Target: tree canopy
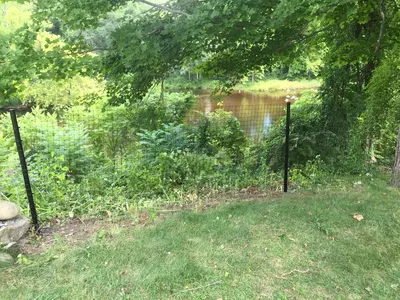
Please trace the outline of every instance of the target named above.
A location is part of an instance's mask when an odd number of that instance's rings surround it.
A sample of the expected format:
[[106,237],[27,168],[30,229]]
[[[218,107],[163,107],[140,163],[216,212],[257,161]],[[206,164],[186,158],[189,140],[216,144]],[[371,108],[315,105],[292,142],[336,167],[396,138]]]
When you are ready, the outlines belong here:
[[[337,72],[341,74],[342,80],[352,82],[361,91],[369,81],[373,71],[386,51],[398,43],[399,13],[397,1],[371,0],[313,0],[303,1],[251,0],[229,1],[213,0],[203,1],[195,0],[159,1],[154,3],[147,1],[68,1],[39,0],[33,5],[26,0],[24,5],[32,9],[32,20],[28,26],[16,31],[13,38],[2,35],[2,78],[15,83],[33,76],[64,76],[68,73],[92,69],[93,65],[83,67],[82,58],[87,65],[94,57],[101,58],[101,70],[107,79],[114,102],[121,102],[143,96],[152,85],[163,80],[171,70],[195,60],[202,61],[197,67],[204,75],[217,76],[224,79],[227,86],[238,81],[247,71],[270,65],[282,59],[290,60],[302,55],[307,51],[319,51],[325,62],[325,74],[326,82]],[[52,32],[54,38],[46,37],[42,48],[37,46],[37,38],[45,32]],[[13,92],[13,87],[5,87],[3,82],[3,93],[10,96]]]
[[[352,126],[368,105],[376,105],[373,100],[366,101],[368,95],[377,94],[375,72],[379,76],[396,61],[394,53],[399,46],[400,28],[400,17],[398,0],[248,0],[223,1],[219,0],[130,1],[120,0],[83,1],[77,0],[40,0],[33,2],[23,1],[26,12],[15,23],[27,25],[13,27],[11,32],[0,32],[1,93],[3,100],[12,99],[26,81],[65,78],[81,75],[100,75],[106,79],[109,98],[112,103],[132,103],[143,97],[153,85],[162,82],[174,69],[187,66],[196,60],[196,70],[203,75],[221,79],[223,87],[230,88],[251,70],[267,67],[283,61],[289,65],[307,54],[316,53],[323,62],[323,84],[321,92],[325,128],[340,136],[344,145]],[[369,85],[370,94],[364,94]]]

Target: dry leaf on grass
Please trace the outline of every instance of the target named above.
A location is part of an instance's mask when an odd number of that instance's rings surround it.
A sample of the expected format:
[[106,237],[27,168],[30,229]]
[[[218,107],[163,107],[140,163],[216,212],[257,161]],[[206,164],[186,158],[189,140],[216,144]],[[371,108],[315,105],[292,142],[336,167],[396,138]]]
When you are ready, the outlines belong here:
[[363,220],[365,218],[361,215],[356,213],[354,215],[353,213],[353,218],[359,221]]

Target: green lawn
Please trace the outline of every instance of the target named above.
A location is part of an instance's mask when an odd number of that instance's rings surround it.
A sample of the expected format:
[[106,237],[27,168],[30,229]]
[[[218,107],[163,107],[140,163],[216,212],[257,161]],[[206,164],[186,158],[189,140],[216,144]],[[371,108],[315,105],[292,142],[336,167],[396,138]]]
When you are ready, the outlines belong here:
[[[272,92],[292,90],[296,90],[315,89],[319,87],[321,83],[319,80],[299,80],[291,81],[287,80],[271,79],[267,79],[253,82],[249,81],[245,83],[240,83],[233,87],[233,90],[242,90],[252,92]],[[219,87],[219,82],[215,80],[183,80],[179,78],[167,79],[165,85],[168,89],[177,90],[175,89],[190,90],[203,89],[213,91],[218,85]]]
[[295,81],[281,80],[269,79],[271,80],[260,81],[253,83],[249,82],[235,86],[235,89],[241,89],[247,91],[254,91],[269,92],[280,91],[295,90],[314,89],[320,87],[320,82],[317,80],[305,80]]
[[[60,241],[44,254],[32,257],[33,263],[29,265],[20,264],[3,270],[0,288],[0,299],[221,299],[398,299],[400,288],[400,194],[398,190],[388,188],[384,180],[377,179],[367,185],[313,193],[289,194],[282,198],[230,203],[202,212],[180,212],[145,228],[120,229],[112,224],[106,229],[107,233],[101,232],[81,246],[72,246]],[[353,218],[355,212],[365,218],[360,222]]]

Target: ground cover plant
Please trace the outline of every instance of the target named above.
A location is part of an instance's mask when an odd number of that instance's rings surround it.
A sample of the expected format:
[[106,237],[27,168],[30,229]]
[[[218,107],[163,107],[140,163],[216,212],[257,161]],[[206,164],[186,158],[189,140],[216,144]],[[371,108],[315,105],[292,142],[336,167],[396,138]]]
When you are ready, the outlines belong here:
[[344,178],[341,187],[249,201],[229,201],[211,209],[199,206],[199,211],[184,211],[166,216],[165,220],[144,226],[135,226],[134,217],[122,222],[106,223],[87,241],[75,246],[66,243],[60,235],[54,245],[41,254],[32,256],[20,255],[17,265],[4,270],[0,290],[3,299],[52,299],[65,297],[77,299],[156,299],[287,299],[291,298],[306,299],[394,299],[398,295],[400,268],[398,249],[400,241],[398,234],[400,228],[399,191],[387,187],[388,175],[376,177]]

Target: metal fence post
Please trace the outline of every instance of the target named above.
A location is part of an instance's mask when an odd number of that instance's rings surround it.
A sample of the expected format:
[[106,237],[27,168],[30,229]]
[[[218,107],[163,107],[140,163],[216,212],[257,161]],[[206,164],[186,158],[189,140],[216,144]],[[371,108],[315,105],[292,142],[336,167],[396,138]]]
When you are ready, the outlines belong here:
[[21,138],[17,119],[15,110],[10,110],[10,114],[12,122],[16,145],[20,161],[23,176],[28,200],[33,224],[36,231],[39,227],[38,219],[32,191],[29,177],[28,170],[25,157]]
[[288,187],[289,167],[289,150],[290,152],[289,145],[290,125],[290,110],[291,104],[290,99],[286,99],[286,120],[285,141],[285,149],[284,170],[284,192],[288,192]]

